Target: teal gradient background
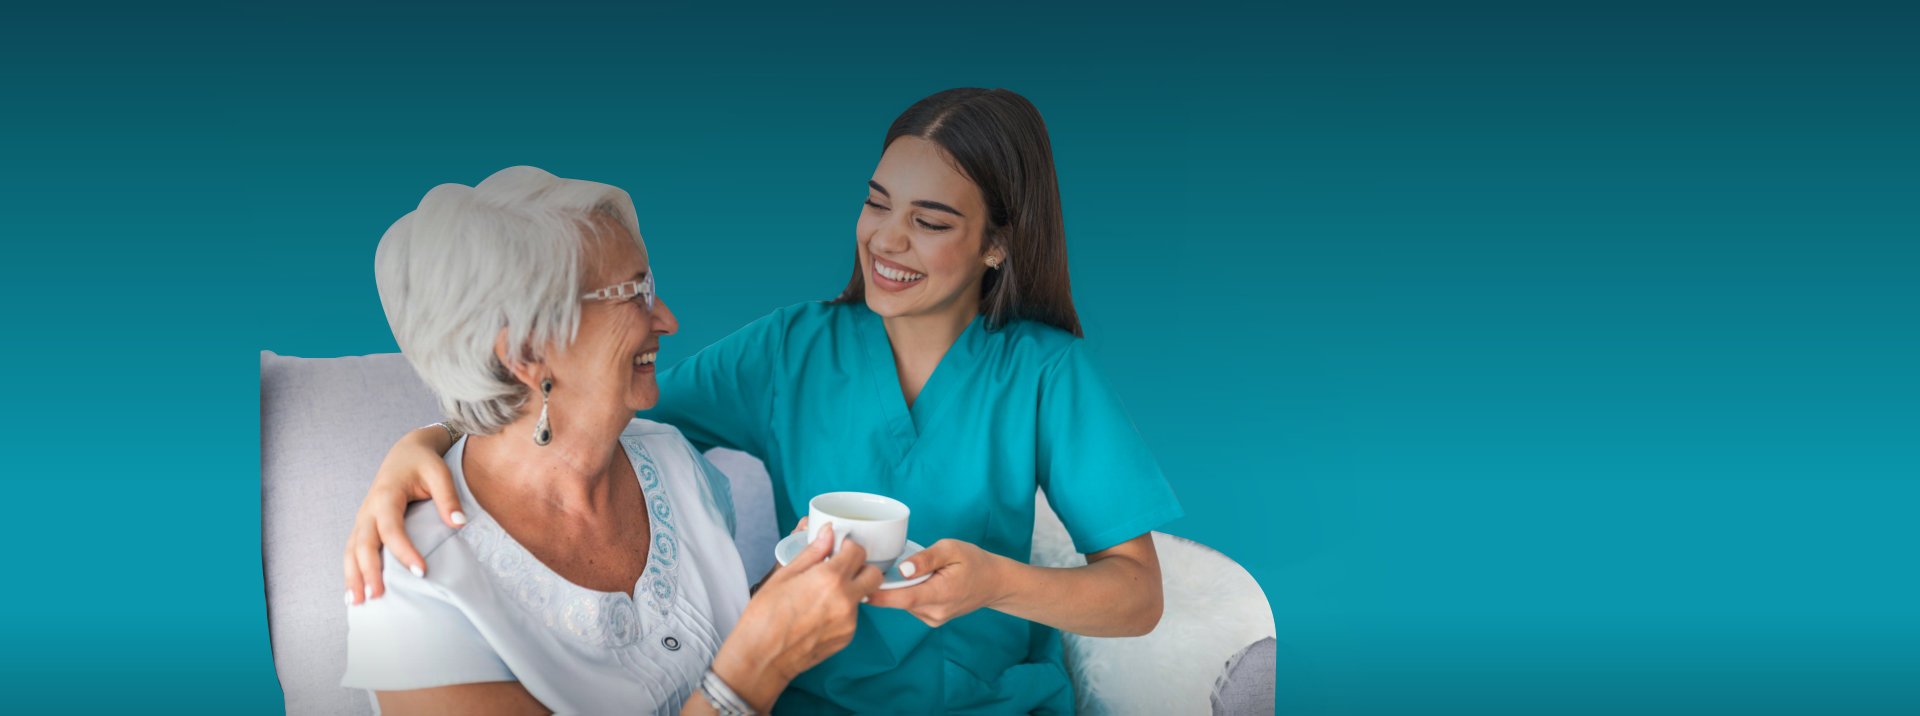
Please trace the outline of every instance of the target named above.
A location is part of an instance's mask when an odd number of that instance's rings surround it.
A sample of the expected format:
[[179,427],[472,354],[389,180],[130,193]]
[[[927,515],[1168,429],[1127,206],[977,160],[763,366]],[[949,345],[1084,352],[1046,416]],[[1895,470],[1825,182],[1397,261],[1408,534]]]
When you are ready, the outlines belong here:
[[0,19],[0,299],[9,410],[0,413],[8,568],[0,672],[10,711],[258,713],[280,708],[267,642],[259,557],[257,350],[321,357],[394,350],[372,286],[371,253],[382,231],[432,186],[523,163],[628,188],[683,329],[663,359],[676,360],[778,305],[833,296],[847,278],[853,222],[887,122],[914,99],[950,86],[1005,86],[1029,96],[1048,117],[1060,169],[1077,297],[1093,347],[1188,508],[1170,530],[1222,549],[1258,577],[1276,610],[1282,714],[1912,714],[1920,706],[1920,43],[1912,4],[1171,4],[1147,9],[980,3],[850,9],[471,3],[443,6],[207,4],[16,8]]

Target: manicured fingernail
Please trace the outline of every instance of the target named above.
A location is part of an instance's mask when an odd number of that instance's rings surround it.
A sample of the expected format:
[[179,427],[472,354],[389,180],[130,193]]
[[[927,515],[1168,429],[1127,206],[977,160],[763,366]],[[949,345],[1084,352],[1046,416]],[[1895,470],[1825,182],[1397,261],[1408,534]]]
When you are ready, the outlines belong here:
[[365,597],[368,601],[372,599],[374,590],[373,586],[369,584],[365,586]]
[[915,565],[910,562],[905,562],[900,565],[899,570],[903,577],[912,577],[916,570]]
[[424,578],[424,570],[422,566],[415,564],[417,565],[409,565],[409,570],[416,578]]
[[468,520],[463,511],[455,511],[451,513],[450,517],[453,523],[457,526],[465,525]]
[[345,604],[348,606],[353,606],[355,599],[355,593],[350,589],[345,592]]

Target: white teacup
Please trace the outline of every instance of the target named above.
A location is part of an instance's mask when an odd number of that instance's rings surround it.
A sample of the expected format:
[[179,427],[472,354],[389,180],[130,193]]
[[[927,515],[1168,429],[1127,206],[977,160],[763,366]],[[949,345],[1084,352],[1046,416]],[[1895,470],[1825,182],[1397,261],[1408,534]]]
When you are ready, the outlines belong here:
[[816,496],[809,501],[808,541],[815,539],[822,527],[832,523],[834,540],[833,553],[837,554],[845,539],[852,539],[867,550],[866,561],[884,569],[897,560],[905,548],[910,509],[899,500],[876,494],[860,492],[830,492]]

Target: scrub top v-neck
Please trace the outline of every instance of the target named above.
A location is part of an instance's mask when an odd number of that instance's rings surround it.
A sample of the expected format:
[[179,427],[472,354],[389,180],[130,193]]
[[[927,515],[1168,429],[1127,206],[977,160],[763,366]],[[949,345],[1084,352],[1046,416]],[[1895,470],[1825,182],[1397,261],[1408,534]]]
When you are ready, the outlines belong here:
[[[762,458],[772,478],[776,516],[783,532],[794,527],[811,497],[827,491],[854,490],[891,495],[910,506],[909,538],[927,546],[947,537],[1024,562],[1030,558],[1036,489],[1043,490],[1081,553],[1093,553],[1135,538],[1182,515],[1171,489],[1116,397],[1072,334],[1040,323],[1015,320],[992,331],[977,317],[945,354],[910,408],[904,398],[883,321],[862,304],[816,302],[793,305],[764,317],[659,374],[660,406],[642,416],[677,426],[701,449],[725,445]],[[902,610],[863,606],[855,638],[848,647],[795,680],[775,708],[780,713],[900,712],[941,713],[1073,712],[1073,698],[1056,630],[991,610],[980,610],[934,630]]]

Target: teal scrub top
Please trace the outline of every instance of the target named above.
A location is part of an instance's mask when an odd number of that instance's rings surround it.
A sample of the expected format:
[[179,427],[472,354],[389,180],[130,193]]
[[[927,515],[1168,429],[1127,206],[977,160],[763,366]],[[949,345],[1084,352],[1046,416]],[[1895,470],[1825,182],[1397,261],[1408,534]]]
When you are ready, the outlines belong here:
[[[1080,552],[1095,553],[1144,534],[1183,514],[1174,494],[1114,393],[1091,364],[1081,340],[1047,324],[1016,320],[992,331],[977,317],[945,354],[911,408],[906,405],[883,321],[863,304],[812,302],[779,309],[659,374],[660,402],[643,417],[676,425],[698,447],[728,446],[762,458],[771,476],[776,514],[783,534],[805,515],[811,496],[849,489],[890,495],[910,506],[909,538],[925,546],[950,537],[1023,562],[1030,560],[1036,488],[1044,491]],[[775,706],[778,713],[1071,713],[1075,705],[1056,630],[985,608],[933,629],[903,610],[864,606],[851,645],[793,681]]]

